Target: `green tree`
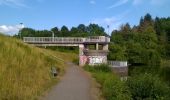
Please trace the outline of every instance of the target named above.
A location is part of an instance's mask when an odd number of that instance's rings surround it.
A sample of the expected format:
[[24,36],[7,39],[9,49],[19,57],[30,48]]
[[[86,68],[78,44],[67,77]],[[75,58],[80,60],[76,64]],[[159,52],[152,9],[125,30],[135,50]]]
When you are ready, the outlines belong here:
[[50,30],[53,32],[54,32],[54,36],[57,37],[61,36],[61,34],[58,28],[56,27],[55,27]]
[[61,31],[62,36],[64,37],[68,37],[70,34],[69,35],[69,30],[66,26],[62,26]]
[[79,24],[77,28],[80,34],[81,33],[87,33],[87,27],[83,24]]
[[82,34],[80,34],[78,29],[76,27],[72,27],[70,31],[70,35],[75,37],[76,36],[80,36]]
[[19,32],[18,36],[21,37],[19,36],[24,37],[34,37],[36,35],[36,31],[34,29],[30,28],[24,28]]
[[105,35],[104,28],[99,26],[100,25],[94,24],[89,24],[89,27],[88,25],[87,29],[89,36],[98,36]]

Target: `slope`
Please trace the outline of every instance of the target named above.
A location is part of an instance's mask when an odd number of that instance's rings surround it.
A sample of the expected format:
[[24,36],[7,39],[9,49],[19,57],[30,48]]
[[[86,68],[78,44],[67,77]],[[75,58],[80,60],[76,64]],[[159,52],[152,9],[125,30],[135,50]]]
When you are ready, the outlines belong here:
[[59,57],[59,59],[57,59],[53,57],[50,56],[53,55],[54,51],[47,50],[38,48],[25,44],[18,40],[11,37],[3,36],[5,35],[0,34],[0,100],[34,100],[38,98],[38,96],[42,95],[49,87],[56,83],[58,79],[56,79],[52,78],[51,73],[50,75],[51,66],[56,66],[60,73],[61,75],[64,71],[64,66],[65,66],[64,62],[60,59],[64,59],[66,57],[65,61],[68,61],[73,60],[71,59],[75,57],[75,55],[67,53],[55,52],[55,57]]

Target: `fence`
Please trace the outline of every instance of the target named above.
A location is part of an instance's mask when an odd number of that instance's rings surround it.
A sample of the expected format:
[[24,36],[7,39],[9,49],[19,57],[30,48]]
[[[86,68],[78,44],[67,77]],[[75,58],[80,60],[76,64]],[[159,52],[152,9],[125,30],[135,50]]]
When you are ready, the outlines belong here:
[[128,66],[127,61],[108,61],[108,64],[113,67],[127,67]]
[[89,37],[85,38],[79,37],[24,37],[23,40],[24,42],[29,43],[79,43],[94,42],[110,42],[110,38],[103,36],[95,36],[93,37]]

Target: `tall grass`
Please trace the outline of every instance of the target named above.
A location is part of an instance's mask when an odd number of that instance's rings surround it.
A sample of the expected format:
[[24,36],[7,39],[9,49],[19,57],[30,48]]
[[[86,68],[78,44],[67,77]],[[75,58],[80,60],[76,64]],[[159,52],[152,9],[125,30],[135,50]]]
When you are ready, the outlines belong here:
[[111,70],[111,68],[107,65],[103,64],[105,65],[88,66],[88,65],[84,67],[85,69],[86,70],[92,73],[93,77],[97,80],[97,82],[101,84],[101,90],[103,94],[103,98],[104,96],[106,100],[131,100],[131,95],[129,91],[127,86],[126,86],[125,82],[121,81],[119,77],[114,74]]
[[[158,77],[158,74],[150,74],[143,72],[145,73],[138,73],[132,74],[132,76],[127,79],[129,80],[125,81],[121,81],[120,78],[110,71],[108,67],[103,65],[98,65],[100,66],[85,66],[85,68],[86,70],[91,72],[94,78],[95,77],[97,81],[97,82],[101,84],[101,90],[106,100],[169,100],[170,96],[169,93],[170,89],[168,85]],[[165,76],[168,74],[166,72],[166,74]],[[169,72],[169,70],[166,71]],[[168,77],[168,76],[166,77],[167,79]]]
[[[44,50],[25,44],[18,40],[13,38],[4,36],[0,34],[0,100],[35,100],[46,90],[53,84],[56,83],[57,79],[53,79],[51,76],[50,71],[51,66],[56,66],[58,70],[59,69],[61,74],[64,70],[64,62],[55,59],[44,54]],[[58,52],[55,52],[55,55],[57,55],[61,58],[65,58],[66,55],[69,55],[67,54],[62,54]],[[54,53],[51,51],[46,51],[48,52],[52,54]],[[69,56],[67,58],[69,61]]]

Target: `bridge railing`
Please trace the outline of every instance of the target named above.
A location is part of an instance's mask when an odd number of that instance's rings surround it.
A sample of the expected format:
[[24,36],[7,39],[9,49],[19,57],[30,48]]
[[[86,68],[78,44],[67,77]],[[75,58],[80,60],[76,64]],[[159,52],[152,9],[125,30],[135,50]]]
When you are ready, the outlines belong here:
[[85,38],[79,37],[24,37],[23,40],[24,42],[29,43],[78,43],[93,42],[110,42],[110,38],[103,36],[95,36],[93,37],[89,37]]
[[127,61],[109,61],[107,62],[108,64],[109,65],[113,67],[127,67],[128,65]]
[[72,38],[68,37],[70,38],[56,37],[24,37],[23,40],[24,42],[31,43],[79,43],[83,42],[83,38]]

